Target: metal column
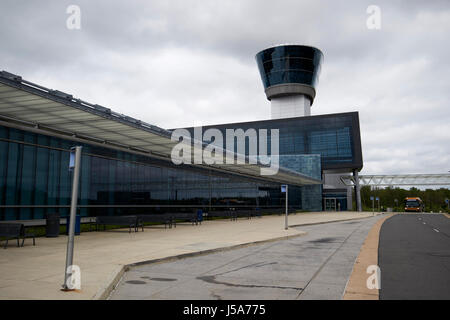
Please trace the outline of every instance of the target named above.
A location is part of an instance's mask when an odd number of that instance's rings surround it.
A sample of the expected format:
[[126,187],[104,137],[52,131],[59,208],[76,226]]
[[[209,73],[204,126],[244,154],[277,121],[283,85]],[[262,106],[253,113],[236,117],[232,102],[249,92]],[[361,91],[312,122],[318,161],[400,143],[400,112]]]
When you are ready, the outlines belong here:
[[359,183],[358,170],[356,169],[353,170],[353,175],[355,183],[355,194],[357,211],[361,212],[362,210],[361,202],[360,187]]
[[72,274],[71,270],[73,263],[74,236],[75,230],[76,211],[77,207],[78,193],[79,180],[81,159],[81,153],[82,147],[78,145],[75,149],[74,170],[72,190],[72,195],[70,211],[70,222],[68,234],[68,238],[66,258],[66,262],[65,277],[63,287],[64,290],[71,290],[70,286],[68,286],[68,279]]
[[286,196],[285,201],[286,199],[285,212],[285,230],[289,229],[288,228],[288,185],[286,185]]

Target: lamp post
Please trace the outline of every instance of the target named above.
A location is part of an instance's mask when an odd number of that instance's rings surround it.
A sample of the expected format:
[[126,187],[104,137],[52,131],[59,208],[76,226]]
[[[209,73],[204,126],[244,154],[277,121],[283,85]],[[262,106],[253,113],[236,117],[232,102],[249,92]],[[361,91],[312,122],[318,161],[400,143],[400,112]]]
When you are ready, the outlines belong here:
[[374,214],[374,203],[375,199],[374,196],[370,196],[370,200],[372,200],[372,206],[373,216]]
[[281,185],[281,192],[284,193],[285,193],[285,230],[289,229],[288,228],[288,185]]
[[74,148],[72,148],[70,156],[69,170],[73,169],[74,175],[73,173],[72,195],[70,211],[70,221],[68,233],[68,239],[66,257],[66,265],[64,282],[63,287],[63,291],[68,291],[73,290],[70,284],[70,280],[72,276],[73,272],[73,258],[74,240],[75,226],[76,214],[78,195],[78,191],[80,170],[81,158],[81,154],[82,146],[77,146]]

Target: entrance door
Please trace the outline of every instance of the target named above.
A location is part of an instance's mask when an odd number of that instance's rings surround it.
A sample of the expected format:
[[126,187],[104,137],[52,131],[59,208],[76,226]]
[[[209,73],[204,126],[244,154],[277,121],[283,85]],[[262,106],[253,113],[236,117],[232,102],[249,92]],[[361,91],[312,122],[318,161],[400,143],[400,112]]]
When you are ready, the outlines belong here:
[[325,206],[324,204],[325,211],[336,211],[336,198],[324,198]]

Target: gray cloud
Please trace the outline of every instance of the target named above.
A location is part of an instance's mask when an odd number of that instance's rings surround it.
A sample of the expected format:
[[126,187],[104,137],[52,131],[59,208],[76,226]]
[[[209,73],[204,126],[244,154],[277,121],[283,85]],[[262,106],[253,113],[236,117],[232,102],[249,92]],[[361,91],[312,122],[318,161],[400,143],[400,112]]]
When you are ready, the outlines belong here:
[[[325,56],[317,97],[312,109],[313,115],[359,110],[365,167],[362,173],[440,173],[450,171],[450,139],[448,103],[450,97],[449,66],[450,47],[447,39],[450,32],[450,7],[447,1],[298,1],[142,1],[132,0],[124,2],[100,1],[6,1],[0,3],[0,37],[2,44],[0,68],[21,75],[30,81],[71,93],[85,100],[111,107],[115,110],[166,128],[216,123],[247,121],[269,118],[269,103],[265,98],[254,58],[258,51],[272,44],[291,42],[313,45],[321,49]],[[67,30],[66,25],[66,7],[71,4],[80,5],[82,14],[82,30]],[[382,28],[378,31],[366,29],[367,8],[371,3],[381,7]]]

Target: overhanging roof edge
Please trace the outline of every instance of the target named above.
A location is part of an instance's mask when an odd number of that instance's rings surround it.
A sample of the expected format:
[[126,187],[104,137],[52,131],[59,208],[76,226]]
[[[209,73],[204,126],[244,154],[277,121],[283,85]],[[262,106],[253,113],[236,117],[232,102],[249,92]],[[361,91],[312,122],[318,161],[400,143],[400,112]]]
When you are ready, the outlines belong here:
[[[130,117],[116,113],[107,108],[100,106],[91,104],[81,100],[73,98],[73,96],[56,90],[52,90],[44,87],[24,80],[19,76],[3,71],[0,74],[0,83],[5,85],[48,100],[92,114],[127,125],[136,129],[145,131],[163,138],[171,140],[171,136],[172,132]],[[150,150],[141,151],[132,146],[121,145],[116,141],[107,141],[101,138],[95,137],[90,137],[76,132],[66,131],[44,125],[43,127],[38,128],[39,123],[32,123],[20,119],[10,118],[6,121],[16,121],[30,128],[35,127],[36,130],[41,130],[48,133],[53,130],[62,134],[68,139],[88,140],[86,143],[97,143],[107,148],[119,148],[129,152],[133,149],[142,154],[149,157],[153,157],[162,158],[169,161],[171,159],[165,154],[159,154]],[[322,181],[283,167],[279,167],[277,175],[267,175],[244,173],[245,176],[258,179],[280,183],[285,183],[297,185],[314,184],[321,184]],[[227,169],[211,165],[202,164],[201,167],[219,171],[227,171]],[[233,173],[242,174],[239,169],[239,165],[233,165],[227,173]],[[262,164],[254,165],[255,169],[249,171],[271,166]],[[249,156],[245,156],[247,162]]]

